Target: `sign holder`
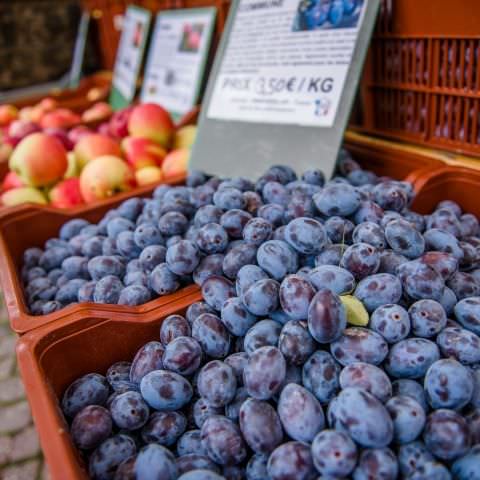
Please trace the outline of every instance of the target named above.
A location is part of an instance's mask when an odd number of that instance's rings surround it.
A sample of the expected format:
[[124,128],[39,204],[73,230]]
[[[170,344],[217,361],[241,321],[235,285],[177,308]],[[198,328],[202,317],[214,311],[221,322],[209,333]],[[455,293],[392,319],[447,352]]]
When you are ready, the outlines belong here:
[[88,32],[90,19],[90,15],[87,11],[82,12],[76,39],[72,63],[69,75],[68,86],[73,89],[78,88],[82,72],[86,44],[88,37]]
[[190,111],[199,101],[213,33],[215,26],[216,8],[212,7],[163,11],[158,13],[149,49],[141,94],[141,101],[160,104],[169,111],[173,118],[177,120]]
[[126,11],[123,23],[123,28],[117,52],[116,59],[112,81],[112,88],[109,101],[113,109],[117,110],[128,106],[133,100],[135,95],[137,82],[147,41],[151,18],[151,14],[148,10],[135,6],[129,6]]
[[[190,162],[190,168],[226,176],[244,176],[254,180],[273,164],[288,164],[299,172],[311,168],[320,168],[328,178],[334,173],[336,161],[357,89],[379,6],[379,0],[353,0],[349,3],[362,7],[361,16],[355,25],[356,36],[350,52],[349,64],[342,75],[338,75],[342,88],[329,100],[335,109],[329,120],[315,117],[315,111],[322,113],[322,95],[318,98],[299,94],[292,100],[287,94],[288,79],[298,71],[303,72],[302,66],[291,67],[291,56],[286,52],[289,46],[303,38],[305,47],[310,48],[316,40],[320,46],[327,46],[326,56],[345,40],[345,29],[353,27],[345,25],[308,28],[312,19],[303,18],[301,23],[294,16],[316,3],[311,0],[235,0],[232,5],[209,80],[200,117],[199,129]],[[271,70],[267,65],[265,77],[259,77],[264,72],[248,59],[260,53],[267,62],[281,58],[290,63],[286,78],[280,78],[282,87],[280,102],[274,101],[275,108],[269,111],[269,103],[275,94],[275,83],[271,84]],[[255,24],[260,37],[268,29],[255,16],[261,15],[260,9],[272,8],[272,20],[265,16],[265,24],[271,20],[277,41],[265,42],[258,37],[245,36],[245,29],[254,28]],[[311,75],[306,77],[307,85],[314,74],[324,78],[326,73],[335,80],[335,74],[330,74],[329,63],[317,68],[316,64],[306,65]],[[237,82],[239,92],[225,94],[224,86],[234,87]],[[282,25],[286,17],[280,12],[274,13],[275,8],[288,10],[288,24]],[[290,115],[278,108],[279,114],[275,116],[275,109],[284,105],[294,106],[289,110]],[[286,47],[285,52],[274,50],[282,40]],[[242,46],[251,40],[253,45],[245,52],[241,50]],[[233,33],[235,48],[228,52]],[[322,3],[343,4],[335,0],[326,0]],[[295,85],[302,86],[302,78],[298,78]],[[313,23],[317,26],[320,21],[317,16]],[[235,55],[239,48],[242,55]],[[242,93],[242,85],[248,86]]]

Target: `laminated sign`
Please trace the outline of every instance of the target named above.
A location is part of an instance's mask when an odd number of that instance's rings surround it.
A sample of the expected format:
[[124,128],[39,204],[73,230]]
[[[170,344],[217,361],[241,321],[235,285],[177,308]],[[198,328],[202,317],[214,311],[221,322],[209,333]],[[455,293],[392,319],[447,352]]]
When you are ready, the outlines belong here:
[[112,81],[112,91],[110,97],[110,103],[114,109],[119,109],[129,105],[135,96],[136,86],[150,27],[151,13],[147,10],[134,6],[129,6],[127,10],[123,21],[122,32],[117,52]]
[[316,167],[323,169],[327,176],[332,175],[338,151],[354,97],[380,0],[237,0],[232,8],[210,80],[202,113],[199,137],[193,153],[192,166],[217,173],[255,177],[270,165],[277,163],[289,164],[299,170]]
[[215,22],[216,8],[184,9],[162,12],[158,14],[148,57],[141,95],[141,101],[158,103],[164,107],[177,119],[191,110],[198,101],[203,81],[203,76]]

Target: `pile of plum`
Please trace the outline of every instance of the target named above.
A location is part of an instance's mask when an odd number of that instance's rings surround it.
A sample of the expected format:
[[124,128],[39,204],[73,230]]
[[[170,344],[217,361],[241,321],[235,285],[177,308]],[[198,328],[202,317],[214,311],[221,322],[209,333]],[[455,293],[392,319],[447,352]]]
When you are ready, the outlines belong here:
[[[28,251],[25,258],[30,270],[50,270],[50,259],[62,278],[81,264],[82,277],[71,273],[55,295],[76,281],[79,295],[55,300],[60,305],[85,299],[132,304],[147,300],[153,292],[165,294],[192,280],[202,285],[203,301],[191,305],[183,316],[174,314],[163,321],[158,338],[141,347],[132,362],[117,362],[104,375],[90,373],[74,381],[63,394],[62,409],[70,424],[73,441],[84,453],[91,476],[96,479],[183,480],[306,480],[310,479],[407,480],[480,480],[480,358],[480,253],[479,222],[452,201],[442,201],[431,215],[423,216],[408,210],[412,197],[411,185],[366,173],[350,158],[345,156],[339,166],[344,175],[325,183],[321,171],[307,171],[299,181],[288,167],[273,167],[254,184],[242,178],[222,181],[195,173],[190,176],[187,187],[158,187],[153,200],[129,200],[95,226],[71,222],[61,229],[59,245],[47,245],[46,252]],[[96,241],[103,256],[88,255]],[[69,257],[70,248],[78,248],[84,257]]]
[[[57,237],[47,240],[43,248],[29,248],[24,253],[21,275],[26,299],[31,313],[35,315],[49,314],[71,304],[82,302],[128,305],[139,305],[159,296],[166,295],[194,282],[201,286],[207,277],[215,274],[234,279],[243,265],[256,263],[257,256],[267,261],[271,248],[282,248],[292,261],[287,273],[296,273],[299,268],[330,264],[338,266],[346,246],[355,243],[370,243],[377,249],[365,261],[373,263],[369,271],[374,273],[376,259],[386,251],[386,263],[392,258],[384,240],[383,227],[389,221],[400,217],[399,212],[418,229],[423,230],[423,217],[405,209],[413,196],[412,186],[404,182],[394,182],[363,170],[345,152],[340,167],[344,177],[336,177],[325,185],[323,173],[316,170],[306,172],[300,181],[290,167],[274,166],[255,183],[243,178],[223,180],[196,172],[191,174],[185,187],[158,186],[151,199],[131,198],[108,212],[96,225],[79,218],[64,223]],[[312,218],[321,223],[314,248],[292,251],[292,244],[274,242],[258,248],[269,239],[285,241],[286,227],[292,220]],[[473,229],[475,219],[467,215],[461,220]],[[362,224],[353,236],[355,224]],[[404,234],[400,225],[394,232]],[[260,266],[267,271],[259,259]],[[377,237],[383,238],[378,244]]]

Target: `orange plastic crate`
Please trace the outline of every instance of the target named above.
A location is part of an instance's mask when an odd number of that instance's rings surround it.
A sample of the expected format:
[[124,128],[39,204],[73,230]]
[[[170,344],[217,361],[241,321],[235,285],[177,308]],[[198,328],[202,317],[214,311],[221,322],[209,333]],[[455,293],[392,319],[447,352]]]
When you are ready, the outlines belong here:
[[417,194],[411,208],[420,213],[425,214],[430,213],[441,200],[452,200],[458,203],[466,213],[471,213],[480,218],[480,206],[477,196],[480,189],[480,170],[468,168],[449,166],[429,173],[423,176],[417,183]]
[[70,383],[82,375],[92,372],[105,373],[109,366],[117,361],[132,359],[139,348],[149,341],[159,339],[159,328],[164,318],[172,314],[184,314],[189,305],[201,299],[201,293],[196,293],[173,301],[154,312],[137,317],[127,313],[101,317],[92,313],[86,313],[80,322],[74,319],[64,319],[55,325],[51,324],[35,330],[20,338],[17,344],[17,352],[18,362],[42,447],[53,480],[85,480],[89,478],[87,471],[78,451],[72,443],[68,427],[59,407],[59,400]]
[[420,2],[416,0],[382,0],[382,6],[365,68],[359,99],[352,121],[352,127],[368,133],[423,144],[427,146],[471,155],[480,156],[480,32],[478,25],[480,18],[480,3],[476,0],[464,0],[453,4],[447,0],[437,0],[433,2]]
[[[68,318],[80,318],[90,314],[106,317],[115,317],[119,314],[127,313],[133,317],[145,315],[155,311],[173,300],[200,290],[196,285],[191,285],[181,289],[176,293],[154,299],[140,306],[128,306],[85,303],[73,304],[50,314],[37,316],[31,315],[26,304],[20,277],[24,249],[34,246],[41,247],[47,239],[55,237],[63,224],[74,218],[83,218],[91,222],[98,222],[107,211],[117,206],[125,199],[134,195],[130,195],[126,197],[121,195],[114,197],[109,201],[92,207],[80,208],[64,211],[46,206],[23,205],[15,208],[7,209],[0,217],[0,281],[10,322],[10,326],[16,333],[21,334],[49,323]],[[145,188],[139,196],[150,196],[155,186]],[[180,181],[164,182],[175,186]],[[32,237],[32,225],[35,225],[35,235]]]

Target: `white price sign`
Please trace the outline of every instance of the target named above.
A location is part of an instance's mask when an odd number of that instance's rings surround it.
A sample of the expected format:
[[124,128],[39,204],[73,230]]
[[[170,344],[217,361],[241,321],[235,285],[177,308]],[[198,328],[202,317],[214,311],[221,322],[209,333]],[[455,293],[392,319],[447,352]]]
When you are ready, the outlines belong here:
[[358,32],[362,22],[365,0],[326,0],[322,1],[306,0],[241,0],[215,84],[207,117],[214,119],[327,127],[333,125],[355,46]]
[[114,108],[122,108],[129,104],[133,99],[135,95],[137,80],[141,65],[149,30],[151,15],[149,11],[135,6],[129,6],[123,19],[122,32],[118,48],[112,81],[112,90],[110,102]]
[[187,9],[162,12],[158,14],[148,57],[141,96],[142,102],[153,102],[161,105],[175,116],[180,116],[191,110],[198,100],[203,80],[203,75],[210,45],[216,12],[216,8],[201,8],[197,9]]

